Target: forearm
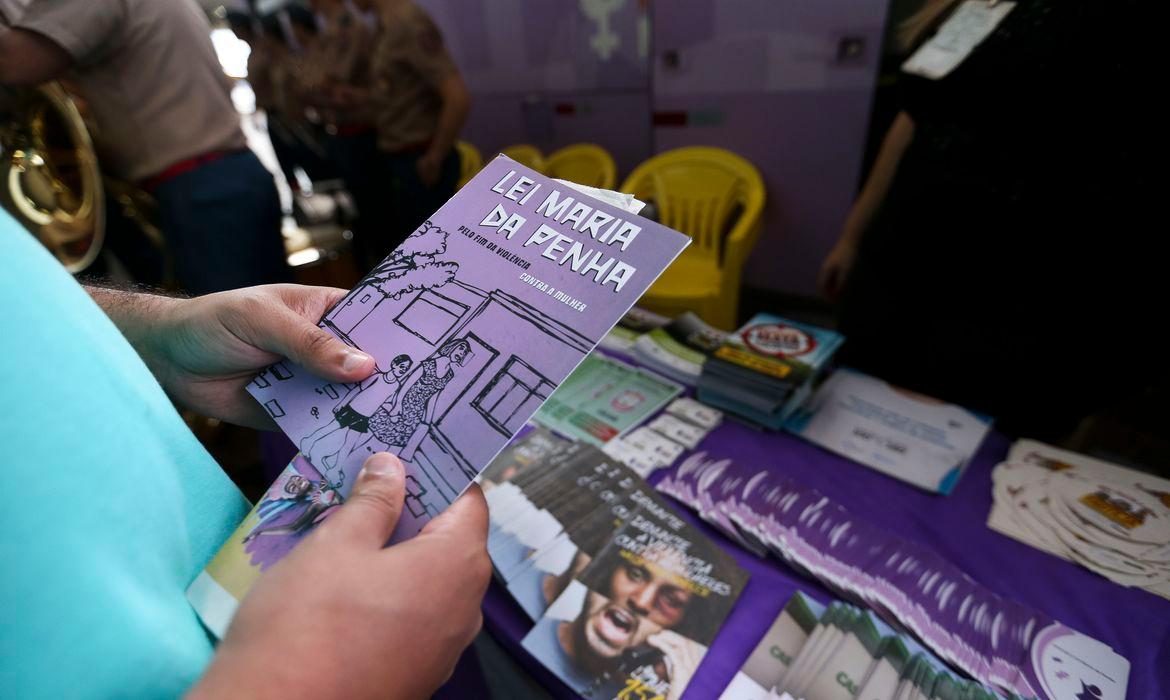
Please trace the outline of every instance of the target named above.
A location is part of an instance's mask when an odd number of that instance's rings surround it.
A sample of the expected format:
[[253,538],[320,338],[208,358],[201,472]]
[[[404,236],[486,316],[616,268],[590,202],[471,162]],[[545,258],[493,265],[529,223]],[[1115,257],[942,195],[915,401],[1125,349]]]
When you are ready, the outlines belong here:
[[442,104],[435,133],[427,154],[437,158],[445,157],[454,145],[466,121],[470,107],[470,97],[460,75],[452,75],[441,87]]
[[855,244],[859,242],[888,195],[902,157],[906,149],[913,139],[914,125],[910,117],[904,112],[899,112],[884,139],[877,158],[863,188],[850,212],[844,227],[843,239]]
[[158,377],[162,352],[159,330],[175,307],[183,302],[183,298],[95,286],[87,284],[84,288],[115,325],[153,372]]

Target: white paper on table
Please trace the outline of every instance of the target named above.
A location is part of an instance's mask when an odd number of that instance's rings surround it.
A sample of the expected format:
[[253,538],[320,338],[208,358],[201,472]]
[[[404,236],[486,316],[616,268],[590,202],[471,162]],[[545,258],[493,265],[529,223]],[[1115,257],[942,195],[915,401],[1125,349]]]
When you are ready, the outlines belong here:
[[894,477],[931,491],[949,493],[990,428],[991,420],[960,407],[899,389],[879,379],[846,369],[838,369],[819,389],[807,407],[797,415],[788,427],[796,434],[841,455]]

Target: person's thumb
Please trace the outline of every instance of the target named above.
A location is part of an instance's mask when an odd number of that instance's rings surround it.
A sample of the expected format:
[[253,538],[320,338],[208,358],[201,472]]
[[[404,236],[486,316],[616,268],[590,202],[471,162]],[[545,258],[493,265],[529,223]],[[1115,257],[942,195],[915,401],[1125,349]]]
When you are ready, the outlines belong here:
[[267,342],[256,343],[266,349],[282,355],[301,365],[316,375],[335,381],[350,382],[365,379],[375,370],[375,359],[359,349],[349,346],[324,329],[290,309],[284,308],[272,315],[266,325],[268,332]]
[[462,540],[476,546],[486,546],[489,523],[488,508],[482,490],[478,484],[472,483],[460,497],[442,513],[427,523],[422,530],[422,534],[452,533]]
[[405,492],[404,466],[395,455],[383,452],[374,454],[368,458],[358,476],[351,494],[343,505],[324,522],[323,529],[328,528],[331,537],[345,539],[356,543],[378,548],[383,547],[389,539],[399,519],[403,507]]

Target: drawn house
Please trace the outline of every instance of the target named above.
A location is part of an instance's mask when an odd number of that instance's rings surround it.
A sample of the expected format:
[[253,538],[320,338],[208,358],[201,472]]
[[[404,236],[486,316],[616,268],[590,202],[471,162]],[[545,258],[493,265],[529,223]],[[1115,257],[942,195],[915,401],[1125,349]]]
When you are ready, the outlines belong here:
[[[585,336],[500,289],[489,293],[455,279],[448,283],[391,299],[371,289],[354,294],[330,313],[324,323],[342,338],[382,359],[406,352],[419,363],[452,339],[465,339],[472,351],[443,390],[433,397],[433,424],[421,424],[399,455],[417,468],[418,479],[410,483],[407,505],[415,516],[436,515],[448,505],[494,454],[504,438],[513,435],[556,387],[555,381],[593,347]],[[384,346],[392,337],[393,347]]]

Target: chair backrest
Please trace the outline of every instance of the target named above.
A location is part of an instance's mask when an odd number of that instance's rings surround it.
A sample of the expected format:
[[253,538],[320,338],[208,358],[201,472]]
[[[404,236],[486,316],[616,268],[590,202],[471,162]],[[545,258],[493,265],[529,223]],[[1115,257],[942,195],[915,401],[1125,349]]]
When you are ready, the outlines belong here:
[[544,173],[549,176],[603,189],[613,189],[616,184],[616,165],[611,155],[603,148],[594,144],[583,143],[564,147],[547,156],[544,161]]
[[710,147],[684,147],[657,155],[640,164],[627,178],[620,190],[656,205],[659,222],[692,237],[690,253],[712,257],[722,262],[724,238],[736,238],[739,231],[754,227],[760,219],[765,198],[763,181],[757,170],[750,162],[727,150]]
[[460,160],[460,177],[456,188],[462,188],[483,166],[483,160],[480,151],[473,145],[465,141],[459,140],[456,144],[456,151],[458,152]]
[[541,151],[537,147],[530,144],[517,144],[505,148],[501,150],[502,154],[523,165],[539,172],[544,172],[544,157]]

